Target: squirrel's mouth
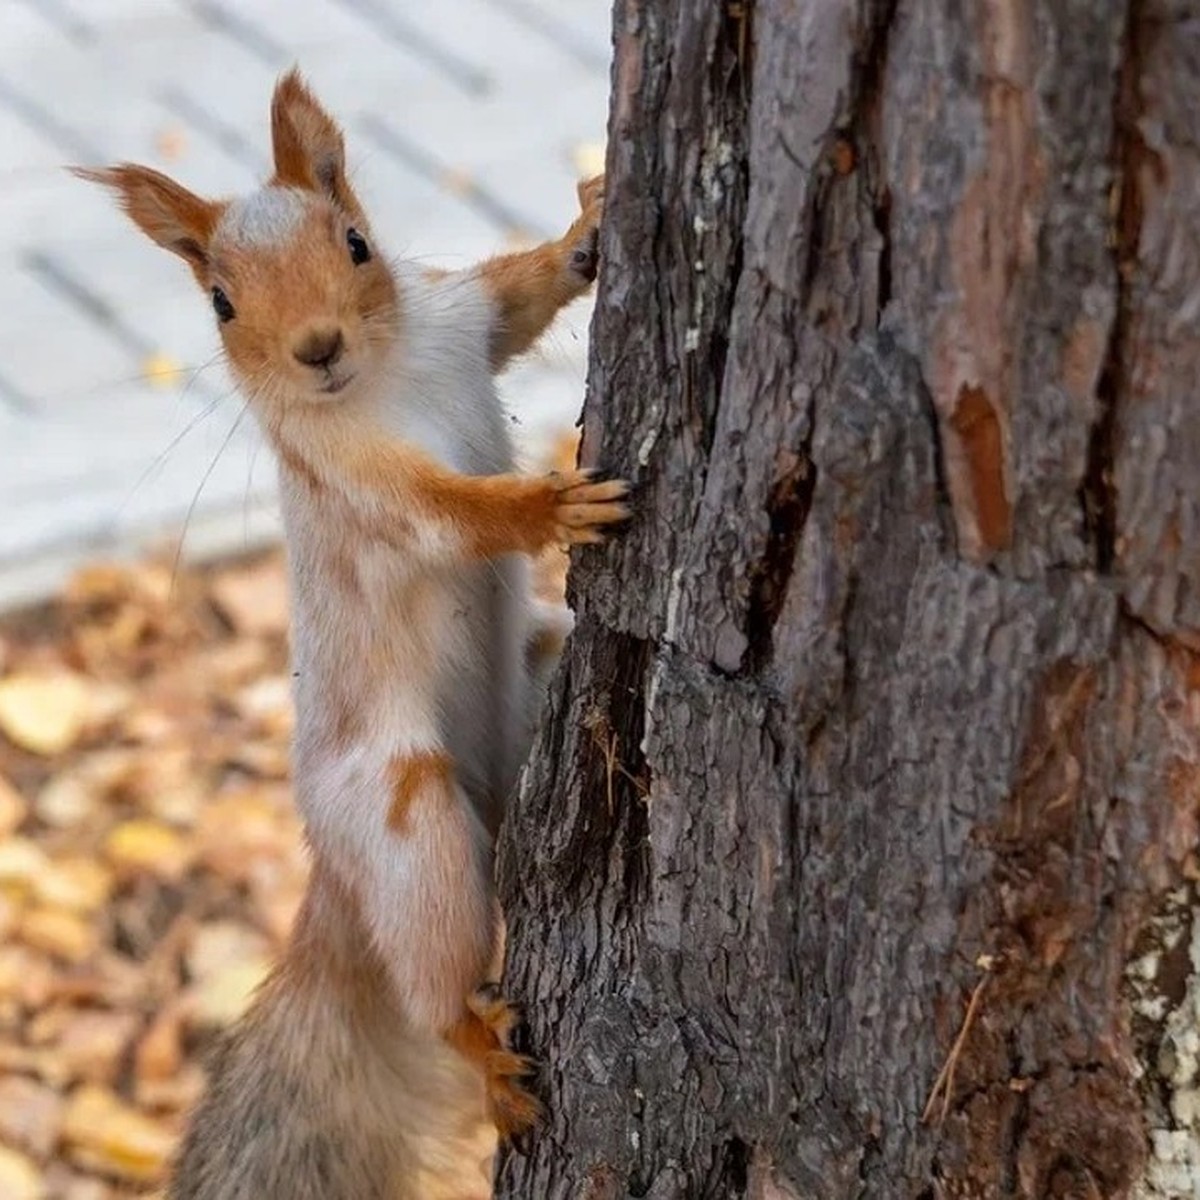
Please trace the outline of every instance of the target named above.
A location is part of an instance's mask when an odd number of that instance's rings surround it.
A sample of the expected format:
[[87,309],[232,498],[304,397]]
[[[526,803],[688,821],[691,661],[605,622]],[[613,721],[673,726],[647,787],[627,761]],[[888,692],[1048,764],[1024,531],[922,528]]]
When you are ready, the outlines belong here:
[[349,385],[353,380],[356,377],[352,374],[339,379],[335,378],[331,379],[323,386],[319,389],[323,394],[332,395],[339,393]]

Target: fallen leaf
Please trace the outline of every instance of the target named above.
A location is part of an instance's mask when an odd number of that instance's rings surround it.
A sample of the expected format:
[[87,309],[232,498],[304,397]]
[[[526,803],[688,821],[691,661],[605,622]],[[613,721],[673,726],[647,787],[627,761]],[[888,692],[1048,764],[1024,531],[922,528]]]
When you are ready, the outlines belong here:
[[24,798],[4,777],[0,775],[0,839],[7,837],[20,827],[28,815],[28,804]]
[[87,724],[90,729],[100,729],[118,720],[136,700],[135,693],[130,687],[121,684],[93,682],[88,687],[88,701]]
[[44,957],[32,951],[29,947],[17,945],[0,945],[0,999],[14,999],[27,1009],[37,1010],[45,1005],[53,987],[54,973]]
[[186,827],[194,823],[202,808],[209,790],[204,780],[199,777],[191,748],[185,744],[168,743],[155,747],[142,749],[138,755],[138,765],[129,782],[128,791],[131,797],[154,816],[171,825]]
[[261,562],[254,565],[223,570],[214,578],[210,589],[213,602],[237,634],[253,637],[286,635],[289,621],[289,603],[286,577],[269,563]]
[[64,588],[64,600],[69,604],[81,606],[112,605],[127,597],[130,591],[131,573],[126,565],[108,562],[87,563],[75,571]]
[[26,891],[31,887],[33,878],[47,869],[48,861],[46,854],[32,839],[24,837],[12,837],[0,842],[0,886]]
[[259,679],[241,689],[233,699],[234,706],[243,717],[267,732],[282,735],[290,734],[293,724],[293,704],[289,678],[279,675]]
[[277,737],[275,741],[251,741],[233,748],[226,758],[225,765],[239,769],[265,780],[285,781],[290,776],[290,758],[288,744]]
[[17,926],[21,910],[20,900],[0,888],[0,942],[7,941]]
[[6,1200],[40,1200],[45,1194],[37,1167],[28,1157],[13,1149],[0,1145],[0,1195]]
[[160,1177],[175,1147],[176,1137],[164,1124],[152,1120],[126,1104],[107,1089],[87,1084],[74,1092],[68,1101],[63,1122],[63,1137],[74,1161],[88,1167],[108,1172],[120,1178],[140,1182],[154,1182]]
[[269,974],[271,964],[267,958],[252,958],[232,963],[211,973],[192,991],[191,1016],[195,1024],[201,1027],[223,1028],[233,1024],[243,1015],[255,993]]
[[65,672],[43,675],[17,674],[0,681],[0,729],[16,745],[32,753],[46,757],[57,755],[70,748],[81,734],[88,716],[89,695],[86,683],[78,676]]
[[297,834],[294,823],[271,797],[266,787],[242,789],[212,801],[202,814],[196,832],[196,854],[208,868],[232,879],[244,879],[259,865],[277,861],[284,846],[292,844]]
[[29,1152],[41,1158],[48,1156],[58,1141],[61,1124],[63,1101],[57,1091],[38,1082],[17,1075],[0,1077],[0,1139],[12,1146]]
[[268,642],[259,637],[238,637],[233,640],[200,651],[193,660],[195,668],[224,692],[241,686],[251,681],[270,669],[272,656]]
[[165,388],[173,388],[182,382],[184,375],[183,365],[167,353],[157,352],[148,355],[142,360],[141,371],[144,380],[154,386]]
[[80,913],[91,913],[101,908],[111,895],[113,881],[111,873],[101,864],[83,856],[68,856],[50,862],[45,869],[34,876],[31,882],[32,893],[41,904]]
[[175,1075],[162,1079],[137,1080],[135,1090],[137,1102],[142,1108],[158,1112],[186,1113],[191,1111],[204,1094],[206,1081],[204,1071],[197,1062],[186,1063]]
[[188,977],[202,981],[231,966],[243,961],[262,958],[269,953],[268,944],[261,934],[241,922],[224,920],[205,923],[191,932],[185,959]]
[[21,940],[31,947],[73,963],[81,962],[90,956],[96,947],[97,937],[94,928],[76,913],[54,908],[40,907],[26,911],[18,922],[18,934]]
[[40,820],[52,827],[65,828],[82,823],[96,812],[98,799],[95,788],[82,774],[70,772],[65,772],[47,783],[37,796],[35,810]]
[[[45,1187],[48,1194],[54,1200],[131,1200],[131,1194],[123,1191],[119,1196],[103,1181],[94,1177],[83,1176],[72,1170],[64,1162],[52,1162],[47,1167],[45,1177]],[[136,1195],[141,1195],[140,1189]]]
[[176,831],[164,824],[152,820],[134,819],[122,823],[113,829],[105,841],[104,848],[106,856],[118,870],[130,873],[142,873],[170,881],[177,881],[186,873],[192,858],[189,845]]
[[283,878],[263,879],[265,872],[261,872],[249,881],[249,889],[252,896],[259,925],[269,934],[277,947],[282,947],[286,941],[303,898],[304,885],[307,875],[303,863],[297,863],[294,869],[281,872]]
[[603,142],[581,142],[572,147],[571,158],[577,173],[581,179],[590,179],[603,173],[605,169],[606,148]]
[[137,1014],[130,1012],[70,1011],[54,1046],[55,1059],[62,1069],[67,1080],[111,1084],[116,1078],[140,1024]]
[[184,1004],[175,1002],[163,1007],[152,1021],[138,1043],[134,1059],[134,1070],[139,1085],[169,1079],[179,1071],[184,1059],[183,1034]]

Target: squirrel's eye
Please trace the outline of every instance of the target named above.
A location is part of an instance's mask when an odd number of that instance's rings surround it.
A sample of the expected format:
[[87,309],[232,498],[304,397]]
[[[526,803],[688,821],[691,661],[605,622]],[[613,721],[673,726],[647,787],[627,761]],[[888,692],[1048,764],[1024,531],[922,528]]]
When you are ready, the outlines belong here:
[[214,310],[220,322],[224,323],[233,319],[235,315],[235,309],[223,290],[218,287],[212,287],[211,296]]
[[355,228],[350,228],[347,232],[346,236],[351,258],[355,265],[361,265],[370,260],[371,256],[370,248],[365,238]]

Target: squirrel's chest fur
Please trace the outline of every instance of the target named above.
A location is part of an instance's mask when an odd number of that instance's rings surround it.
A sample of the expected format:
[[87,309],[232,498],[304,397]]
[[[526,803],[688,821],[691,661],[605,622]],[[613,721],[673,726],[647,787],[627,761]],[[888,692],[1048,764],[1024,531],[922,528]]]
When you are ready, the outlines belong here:
[[[433,742],[444,744],[454,759],[457,775],[484,821],[493,827],[525,750],[525,679],[523,649],[526,596],[525,564],[514,557],[436,571],[416,570],[401,552],[339,524],[337,512],[284,472],[282,494],[293,587],[294,629],[293,655],[298,715],[296,751],[297,796],[308,817],[324,804],[322,789],[370,786],[391,759]],[[402,272],[402,336],[380,386],[367,403],[366,417],[379,431],[415,447],[457,472],[483,476],[512,470],[514,454],[489,366],[490,307],[481,287],[472,275],[455,275],[432,281]]]

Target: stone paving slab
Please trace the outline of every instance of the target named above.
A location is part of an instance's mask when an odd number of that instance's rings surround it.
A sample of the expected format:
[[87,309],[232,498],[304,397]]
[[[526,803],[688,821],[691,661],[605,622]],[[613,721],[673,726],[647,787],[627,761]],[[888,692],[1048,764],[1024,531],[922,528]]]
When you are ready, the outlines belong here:
[[[136,160],[156,166],[201,192],[225,193],[248,188],[268,165],[267,108],[274,77],[297,62],[345,125],[355,181],[387,251],[457,267],[523,239],[553,234],[573,218],[581,148],[594,155],[605,134],[610,50],[609,0],[0,0],[0,380],[0,605],[31,598],[56,585],[71,566],[91,554],[136,552],[158,538],[173,546],[186,519],[188,556],[235,552],[277,535],[273,466],[215,357],[217,334],[185,268],[138,236],[101,194],[62,172],[64,163]],[[538,353],[503,377],[502,390],[525,448],[574,421],[582,398],[590,306],[585,300],[564,313]],[[181,367],[177,383],[148,380],[145,365],[158,357]]]

